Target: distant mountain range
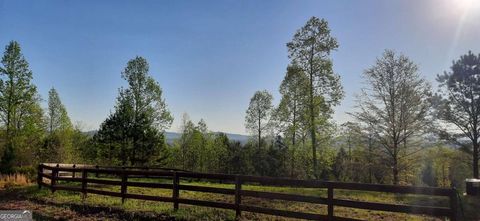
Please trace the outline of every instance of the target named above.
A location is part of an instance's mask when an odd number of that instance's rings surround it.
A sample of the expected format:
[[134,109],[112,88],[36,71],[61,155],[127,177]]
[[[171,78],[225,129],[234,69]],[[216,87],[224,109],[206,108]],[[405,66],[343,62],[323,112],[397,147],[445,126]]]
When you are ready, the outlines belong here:
[[[247,143],[249,136],[245,135],[228,133],[225,133],[229,139],[229,140],[233,141],[237,141],[243,144]],[[174,140],[179,139],[181,136],[181,134],[176,132],[165,132],[167,143],[172,144]],[[222,132],[213,132],[217,134],[220,133],[224,133]]]
[[[228,133],[225,133],[229,139],[229,140],[233,141],[237,141],[241,143],[242,144],[244,144],[248,142],[249,136],[245,135]],[[181,134],[176,132],[165,132],[166,139],[167,143],[171,144],[175,141],[174,140],[181,138]],[[86,134],[90,136],[92,136],[97,133],[97,130],[93,130],[84,132]],[[223,133],[221,132],[213,132],[216,133]]]

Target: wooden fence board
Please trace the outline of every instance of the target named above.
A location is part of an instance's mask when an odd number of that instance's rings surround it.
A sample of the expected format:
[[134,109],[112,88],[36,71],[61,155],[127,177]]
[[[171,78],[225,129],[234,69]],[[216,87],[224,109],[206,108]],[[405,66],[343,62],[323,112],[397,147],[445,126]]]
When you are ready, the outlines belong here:
[[156,188],[169,189],[173,189],[173,184],[158,183],[148,182],[144,182],[128,181],[126,186],[139,187]]
[[301,195],[290,194],[280,193],[264,192],[260,191],[242,190],[241,192],[241,196],[245,196],[261,198],[270,199],[283,200],[290,201],[303,202],[310,203],[323,204],[327,204],[327,199],[322,197],[307,196]]
[[184,204],[194,205],[201,206],[218,208],[229,209],[235,209],[235,204],[229,203],[214,202],[210,201],[199,200],[189,199],[185,199],[179,198],[178,201],[179,203]]
[[131,194],[127,193],[126,195],[125,193],[125,198],[136,199],[147,200],[152,201],[169,202],[173,202],[173,199],[171,197],[153,196],[144,195],[138,194]]
[[[136,168],[123,168],[91,166],[84,165],[80,167],[73,166],[67,167],[53,164],[45,165],[41,163],[38,167],[37,184],[51,189],[52,193],[56,190],[77,191],[83,193],[83,198],[89,193],[123,198],[122,203],[126,198],[165,202],[173,202],[174,210],[178,209],[179,204],[184,204],[202,206],[235,210],[238,218],[242,211],[267,214],[295,218],[321,220],[354,220],[356,219],[338,217],[334,216],[334,206],[348,207],[359,209],[406,213],[448,217],[452,220],[456,220],[457,195],[454,189],[386,185],[374,184],[348,183],[312,180],[297,180],[293,179],[236,175],[197,173],[182,171],[173,171]],[[440,196],[449,198],[450,207],[441,207],[410,205],[404,205],[347,200],[334,198],[334,189],[367,191],[393,193]],[[326,215],[283,210],[246,205],[242,205],[241,197],[250,197],[318,204],[326,204],[328,208]],[[273,186],[285,186],[299,188],[326,188],[328,198],[293,194],[246,190],[241,189],[243,183],[256,183]],[[180,198],[180,190],[193,191],[231,195],[235,195],[235,203],[216,202],[193,199]],[[184,185],[180,184],[181,179],[212,179],[235,184],[235,189],[221,188],[204,186]],[[127,193],[127,187],[136,187],[172,189],[172,197],[146,195]],[[171,179],[172,183],[166,183],[127,181],[132,176],[136,176],[149,178],[160,177],[164,179]],[[121,187],[121,192],[116,192],[87,188],[88,183],[111,185]],[[98,174],[114,175],[120,177],[122,180],[113,180],[88,178],[88,173],[94,173],[98,178]],[[80,183],[80,187],[76,186],[58,185],[57,181]],[[43,183],[43,178],[50,179],[50,184]],[[81,172],[81,178],[73,176],[77,172]],[[64,172],[72,172],[70,176]]]
[[328,216],[317,214],[308,213],[289,211],[281,210],[268,208],[258,207],[254,206],[240,205],[240,209],[243,211],[250,212],[266,214],[270,215],[274,215],[292,218],[306,219],[311,220],[326,220]]
[[222,188],[208,187],[197,186],[187,185],[180,185],[177,187],[181,190],[196,191],[200,192],[215,193],[231,195],[233,195],[235,194],[235,190],[233,189]]
[[373,210],[385,211],[392,212],[397,212],[413,214],[421,214],[439,216],[451,216],[451,211],[449,208],[439,207],[417,206],[411,205],[386,204],[382,203],[366,202],[347,200],[334,199],[333,204],[337,206],[362,209]]
[[364,191],[368,191],[383,192],[392,193],[413,194],[430,195],[443,196],[447,196],[451,193],[451,189],[428,187],[401,186],[378,184],[351,183],[335,182],[327,182],[335,187],[335,189],[357,190]]

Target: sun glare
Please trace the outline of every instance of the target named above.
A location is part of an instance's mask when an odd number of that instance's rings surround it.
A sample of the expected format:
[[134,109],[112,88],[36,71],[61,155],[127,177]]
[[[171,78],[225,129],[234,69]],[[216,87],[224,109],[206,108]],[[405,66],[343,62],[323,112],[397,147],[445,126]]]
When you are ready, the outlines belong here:
[[479,12],[480,6],[480,0],[451,0],[455,2],[454,4],[461,10],[466,11],[472,12],[473,11]]

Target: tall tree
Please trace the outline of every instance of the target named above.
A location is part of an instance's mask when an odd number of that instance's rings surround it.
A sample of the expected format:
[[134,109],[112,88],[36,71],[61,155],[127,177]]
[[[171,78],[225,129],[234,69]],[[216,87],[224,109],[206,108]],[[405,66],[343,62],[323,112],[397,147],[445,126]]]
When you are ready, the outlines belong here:
[[73,129],[73,126],[69,117],[67,113],[67,111],[65,107],[62,103],[58,94],[55,88],[51,88],[49,92],[48,103],[48,127],[49,133],[53,133],[57,130],[62,130]]
[[413,142],[413,138],[424,133],[427,126],[431,119],[428,119],[429,112],[431,105],[431,86],[418,74],[418,67],[404,55],[397,56],[393,51],[386,50],[381,58],[376,60],[376,64],[364,72],[363,76],[366,81],[367,88],[362,89],[362,93],[358,101],[358,105],[359,111],[353,115],[357,118],[356,119],[372,128],[376,138],[385,151],[388,163],[392,171],[394,185],[399,183],[399,173],[407,166],[401,164],[400,160],[408,161],[408,157],[412,157],[418,150],[410,150],[408,142]]
[[346,176],[349,176],[345,173],[347,173],[347,166],[348,157],[346,152],[344,148],[342,147],[341,147],[336,156],[334,162],[332,166],[332,172],[335,177],[337,181],[345,181]]
[[251,98],[249,106],[246,112],[246,127],[251,133],[256,135],[258,143],[258,149],[260,149],[262,140],[262,134],[269,126],[269,122],[271,114],[273,107],[272,103],[273,97],[268,91],[264,90],[265,91],[259,91],[255,92],[254,96]]
[[308,84],[308,79],[303,71],[296,65],[294,64],[287,67],[287,72],[280,86],[279,90],[282,97],[278,107],[275,111],[275,115],[276,121],[280,122],[280,126],[285,136],[290,138],[290,142],[294,147],[297,142],[298,132],[301,127],[300,122],[305,118],[305,108],[304,101],[308,93],[307,92],[306,87]]
[[[450,72],[446,72],[442,75],[437,75],[437,80],[440,84],[441,91],[436,98],[439,98],[438,115],[441,120],[448,124],[455,126],[460,131],[450,130],[445,130],[444,137],[461,145],[463,150],[471,154],[473,159],[472,161],[473,175],[475,178],[479,178],[478,162],[479,158],[480,126],[480,54],[476,55],[469,51],[468,54],[461,56],[459,60],[453,62]],[[461,141],[465,137],[471,141],[471,145],[466,145]]]
[[94,135],[93,140],[97,147],[97,156],[102,163],[114,164],[127,165],[130,160],[130,153],[133,147],[131,132],[132,128],[133,114],[131,97],[121,92],[117,99],[115,108],[115,112],[111,113],[101,125],[99,131]]
[[5,144],[4,153],[1,160],[1,164],[2,172],[9,172],[15,161],[15,152],[19,146],[19,139],[15,139],[22,134],[22,130],[28,126],[29,118],[34,115],[39,106],[39,98],[36,87],[32,82],[32,73],[26,60],[23,55],[19,44],[15,41],[11,41],[6,47],[1,61],[2,67],[0,67],[0,118],[6,131],[5,136]]
[[[160,163],[165,156],[159,156],[160,152],[164,153],[165,146],[165,142],[163,134],[165,128],[167,128],[171,125],[173,118],[168,110],[165,102],[162,96],[162,90],[159,84],[149,74],[149,66],[147,60],[141,57],[136,57],[128,62],[127,66],[122,73],[122,78],[128,82],[128,88],[121,88],[117,103],[116,110],[102,125],[98,134],[103,136],[104,139],[98,139],[101,145],[109,144],[111,141],[116,142],[122,141],[124,145],[120,145],[126,150],[122,154],[129,154],[123,159],[128,158],[131,165],[143,165],[153,163]],[[119,134],[123,136],[115,138]]]
[[340,82],[340,77],[333,72],[331,59],[329,58],[331,51],[338,48],[337,40],[331,35],[327,20],[312,17],[303,27],[296,32],[291,42],[287,43],[290,58],[306,73],[308,80],[308,98],[307,107],[309,111],[309,125],[312,148],[314,174],[318,179],[319,175],[317,165],[317,131],[319,127],[326,119],[330,118],[333,111],[333,107],[339,104],[344,95],[343,89]]
[[302,69],[295,64],[291,64],[287,68],[286,74],[280,86],[279,90],[282,97],[279,104],[274,113],[274,118],[277,125],[285,137],[289,148],[290,176],[294,177],[295,161],[295,152],[297,148],[298,138],[301,138],[307,116],[305,105],[305,101],[307,97],[308,91],[306,90],[308,83],[308,79]]

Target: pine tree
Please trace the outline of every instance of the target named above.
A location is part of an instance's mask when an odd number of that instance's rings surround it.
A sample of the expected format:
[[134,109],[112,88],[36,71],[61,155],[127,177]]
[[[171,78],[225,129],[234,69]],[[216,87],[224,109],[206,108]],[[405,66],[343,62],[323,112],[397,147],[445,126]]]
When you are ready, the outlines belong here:
[[114,111],[102,124],[98,133],[94,138],[95,142],[99,148],[101,158],[124,165],[128,163],[134,165],[163,164],[167,153],[166,149],[165,138],[163,135],[164,129],[171,125],[173,118],[168,110],[165,102],[162,96],[162,90],[160,86],[149,74],[149,67],[147,61],[141,57],[137,57],[128,62],[127,66],[122,73],[122,78],[126,80],[128,84],[128,88],[121,88],[117,100],[117,104]]

